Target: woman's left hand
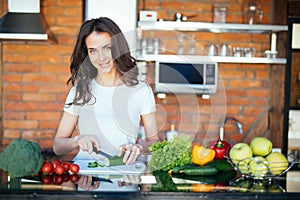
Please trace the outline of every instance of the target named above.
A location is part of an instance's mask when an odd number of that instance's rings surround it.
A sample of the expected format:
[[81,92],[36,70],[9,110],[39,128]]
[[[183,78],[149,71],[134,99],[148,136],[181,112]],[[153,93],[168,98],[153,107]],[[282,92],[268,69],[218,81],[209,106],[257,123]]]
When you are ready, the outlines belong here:
[[131,164],[135,162],[137,158],[140,154],[142,150],[142,146],[139,144],[125,144],[120,146],[119,156],[124,155],[123,161],[126,165]]

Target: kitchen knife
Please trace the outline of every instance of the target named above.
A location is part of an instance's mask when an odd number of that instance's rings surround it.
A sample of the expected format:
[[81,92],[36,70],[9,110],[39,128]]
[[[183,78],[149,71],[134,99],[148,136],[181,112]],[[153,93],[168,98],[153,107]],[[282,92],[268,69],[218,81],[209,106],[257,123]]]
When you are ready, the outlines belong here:
[[114,157],[100,150],[97,150],[94,146],[93,151],[97,154],[99,154],[107,158],[109,158]]
[[[97,158],[101,159],[112,158],[113,156],[106,153],[100,150],[97,150],[94,146],[93,151],[93,153],[97,154],[96,158],[99,159]],[[150,155],[142,154],[141,154],[137,157],[137,161],[146,162],[150,161],[148,160]],[[92,156],[96,157],[93,155],[92,155]]]
[[108,158],[102,155],[97,153],[94,151],[91,153],[91,156],[97,160],[97,163],[98,161],[101,165],[106,166],[106,163],[110,163],[109,162]]

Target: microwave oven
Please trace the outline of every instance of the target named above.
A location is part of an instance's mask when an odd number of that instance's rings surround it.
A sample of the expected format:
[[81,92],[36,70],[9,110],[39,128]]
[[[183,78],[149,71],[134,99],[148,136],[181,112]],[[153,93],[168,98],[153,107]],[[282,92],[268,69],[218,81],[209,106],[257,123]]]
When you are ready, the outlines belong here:
[[215,93],[217,89],[218,67],[217,63],[213,62],[198,62],[194,61],[192,62],[180,61],[176,60],[172,61],[155,61],[155,93],[183,93],[206,94],[211,94]]

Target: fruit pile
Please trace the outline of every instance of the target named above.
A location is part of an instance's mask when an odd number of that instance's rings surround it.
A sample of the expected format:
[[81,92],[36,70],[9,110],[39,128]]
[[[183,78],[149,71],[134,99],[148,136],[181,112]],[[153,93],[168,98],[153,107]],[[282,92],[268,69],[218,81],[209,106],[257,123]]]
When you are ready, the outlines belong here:
[[271,177],[280,175],[288,168],[289,164],[288,160],[282,153],[278,152],[272,152],[272,148],[273,146],[272,142],[268,139],[264,137],[256,137],[251,140],[250,145],[246,143],[238,143],[233,146],[230,151],[229,154],[230,159],[241,173],[250,177],[258,178]]

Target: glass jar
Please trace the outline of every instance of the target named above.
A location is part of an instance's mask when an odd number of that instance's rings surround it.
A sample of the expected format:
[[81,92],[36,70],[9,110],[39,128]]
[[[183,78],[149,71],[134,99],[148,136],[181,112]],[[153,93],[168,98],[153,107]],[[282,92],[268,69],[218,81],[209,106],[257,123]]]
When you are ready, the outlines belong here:
[[259,0],[245,0],[242,7],[243,17],[243,22],[246,24],[258,24],[262,19],[263,14]]

